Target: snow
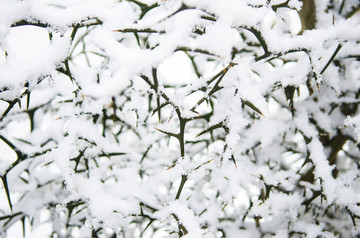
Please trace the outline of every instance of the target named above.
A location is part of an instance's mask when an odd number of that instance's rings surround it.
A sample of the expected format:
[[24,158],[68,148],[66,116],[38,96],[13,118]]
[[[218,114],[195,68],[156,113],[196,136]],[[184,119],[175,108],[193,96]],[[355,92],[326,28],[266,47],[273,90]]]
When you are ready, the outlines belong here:
[[347,126],[354,127],[354,132],[356,136],[357,140],[357,144],[360,140],[360,115],[356,115],[355,117],[351,117],[349,116],[345,119],[344,124]]
[[[65,58],[68,51],[69,43],[69,38],[63,37],[54,36],[52,43],[41,52],[37,54],[29,59],[25,60],[15,59],[10,59],[9,61],[5,62],[0,65],[0,70],[3,79],[0,84],[1,88],[8,87],[13,88],[19,90],[14,90],[15,94],[5,96],[4,99],[11,99],[8,97],[19,97],[21,92],[20,89],[27,81],[33,84],[40,78],[52,72],[57,65]],[[2,96],[0,93],[0,97]]]
[[[360,215],[357,203],[360,195],[358,161],[360,132],[359,97],[359,17],[345,17],[355,3],[347,1],[341,15],[338,0],[332,8],[329,1],[316,0],[316,28],[299,33],[302,26],[297,12],[302,6],[302,1],[230,0],[105,1],[87,0],[66,1],[30,0],[8,2],[0,0],[0,133],[5,139],[0,142],[0,176],[7,179],[7,184],[1,184],[0,236],[14,236],[24,214],[26,228],[31,227],[33,235],[42,229],[46,232],[54,231],[59,237],[87,237],[96,232],[99,237],[121,236],[166,237],[285,237],[298,234],[308,237],[353,237],[357,232],[350,217]],[[29,25],[11,26],[20,22]],[[12,212],[7,204],[11,198]],[[8,219],[19,211],[21,215]],[[4,189],[8,185],[10,197]]]

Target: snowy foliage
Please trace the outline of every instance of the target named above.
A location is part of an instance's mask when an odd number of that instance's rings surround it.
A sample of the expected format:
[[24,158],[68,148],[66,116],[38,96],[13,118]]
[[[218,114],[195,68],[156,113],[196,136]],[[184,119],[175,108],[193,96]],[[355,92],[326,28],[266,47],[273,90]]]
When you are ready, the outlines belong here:
[[[5,237],[11,227],[22,222],[34,230],[50,224],[50,237],[325,237],[354,237],[358,232],[360,213],[360,113],[360,31],[359,2],[354,0],[170,0],[0,0],[0,137],[1,141],[0,168],[1,181],[0,236]],[[30,27],[34,31],[40,29],[48,34],[47,43],[40,52],[19,58],[19,50],[13,47],[11,35],[13,30]]]

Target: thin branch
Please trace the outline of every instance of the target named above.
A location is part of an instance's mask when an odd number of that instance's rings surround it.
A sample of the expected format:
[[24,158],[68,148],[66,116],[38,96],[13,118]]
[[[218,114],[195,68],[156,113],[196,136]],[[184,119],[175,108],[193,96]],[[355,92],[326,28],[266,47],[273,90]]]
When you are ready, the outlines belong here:
[[323,74],[328,67],[334,59],[335,58],[337,54],[340,50],[342,48],[343,44],[339,43],[341,44],[338,44],[338,45],[334,52],[330,58],[327,63],[321,71],[320,74]]
[[166,31],[162,30],[156,30],[149,28],[140,29],[132,28],[125,28],[123,29],[113,30],[114,32],[129,33],[166,33]]

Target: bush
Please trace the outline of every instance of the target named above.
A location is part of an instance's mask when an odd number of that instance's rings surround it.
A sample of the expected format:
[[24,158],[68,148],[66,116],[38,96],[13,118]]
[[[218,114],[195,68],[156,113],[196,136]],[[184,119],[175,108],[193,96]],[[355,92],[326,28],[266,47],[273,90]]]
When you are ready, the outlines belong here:
[[[315,0],[296,1],[244,0],[186,0],[182,1],[128,0],[29,1],[0,1],[1,14],[0,45],[4,56],[0,68],[1,131],[2,151],[0,169],[5,201],[0,208],[1,233],[5,237],[9,228],[18,223],[29,224],[35,230],[51,224],[51,237],[348,237],[356,236],[360,212],[359,157],[360,47],[359,3],[355,1]],[[18,57],[9,36],[16,29],[41,29],[49,35],[48,45],[39,53],[23,58]]]

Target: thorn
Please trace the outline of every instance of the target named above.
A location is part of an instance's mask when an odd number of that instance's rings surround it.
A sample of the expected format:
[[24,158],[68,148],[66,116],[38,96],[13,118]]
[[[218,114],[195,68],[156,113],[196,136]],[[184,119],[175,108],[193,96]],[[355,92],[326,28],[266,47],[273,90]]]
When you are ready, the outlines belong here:
[[196,138],[206,133],[222,127],[224,126],[223,121],[219,123],[209,127],[209,128],[206,129],[199,133],[195,138]]
[[235,166],[236,169],[237,167],[236,160],[235,159],[233,155],[232,154],[231,159],[233,162]]
[[5,188],[5,191],[8,202],[10,209],[12,215],[13,213],[12,204],[10,196],[10,193],[7,180],[7,176],[6,174],[2,176],[0,176],[1,180],[2,179],[4,190]]
[[158,131],[168,135],[171,136],[178,138],[178,135],[177,134],[165,131],[162,130],[157,128],[153,128],[157,130],[158,130]]
[[175,164],[174,164],[170,166],[165,170],[169,170],[175,167],[177,165]]
[[154,127],[154,129],[155,129],[163,133],[167,133],[165,132],[160,129]]
[[266,118],[259,108],[257,108],[254,104],[249,101],[245,100],[242,100],[243,103],[248,106],[256,112],[258,113],[265,118]]
[[27,100],[26,107],[26,111],[28,111],[30,104],[30,92],[28,92],[27,95]]

